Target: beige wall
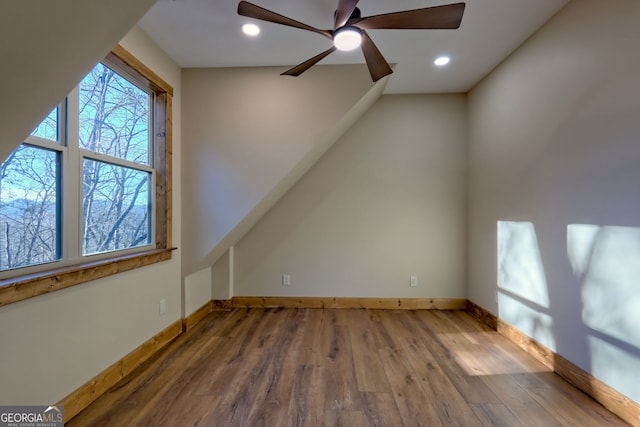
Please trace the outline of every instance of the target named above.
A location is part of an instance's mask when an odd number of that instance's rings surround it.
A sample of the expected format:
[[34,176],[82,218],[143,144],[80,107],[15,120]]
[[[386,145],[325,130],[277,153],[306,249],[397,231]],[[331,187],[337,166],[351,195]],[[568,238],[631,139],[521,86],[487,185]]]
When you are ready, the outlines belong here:
[[0,56],[2,63],[0,70],[0,150],[0,161],[4,160],[24,139],[33,129],[70,91],[77,83],[143,15],[156,0],[58,0],[54,1],[22,0],[18,1],[1,1],[0,6]]
[[[325,150],[338,137],[333,135],[345,122],[359,102],[370,92],[380,92],[383,82],[373,85],[368,77],[366,66],[316,67],[313,72],[298,79],[278,75],[282,70],[275,68],[213,69],[185,69],[182,74],[184,91],[183,224],[184,237],[189,243],[183,258],[184,275],[192,274],[215,263],[235,242],[227,237],[231,234],[239,238],[252,225],[244,226],[243,222],[250,218],[258,219],[271,204],[262,205],[282,183],[292,185],[298,178],[294,172],[302,165],[309,167],[318,148]],[[233,233],[240,226],[240,232]]]
[[184,317],[185,317],[193,313],[212,300],[212,279],[213,281],[212,274],[213,274],[212,267],[207,267],[184,278],[184,291],[183,295],[184,301]]
[[214,299],[219,299],[223,300],[231,298],[233,295],[233,279],[232,275],[233,267],[233,255],[235,248],[231,247],[213,266],[212,289],[212,295]]
[[[138,269],[6,306],[0,308],[0,403],[5,404],[38,404],[55,403],[148,339],[181,317],[180,253],[174,250],[173,260]],[[174,162],[173,188],[180,188],[180,69],[139,30],[134,29],[121,43],[175,88],[173,150]],[[180,199],[177,190],[174,194],[173,242],[180,247]],[[167,301],[167,314],[160,317],[158,304],[162,298]]]
[[637,0],[574,0],[469,94],[470,170],[469,297],[640,403],[640,383],[634,373],[640,372],[640,296],[638,285],[640,250],[640,167],[640,57],[638,53],[640,4]]
[[[465,274],[466,115],[464,95],[394,95],[382,97],[326,154],[235,247],[234,295],[254,296],[413,297],[465,297]],[[292,286],[281,286],[282,273],[291,274]],[[409,287],[410,275],[417,275],[420,283],[414,288]]]
[[[214,299],[230,298],[229,278],[228,251],[368,108],[381,94],[387,79],[372,84],[365,65],[349,65],[336,67],[318,66],[301,78],[282,77],[278,68],[211,69],[183,69],[184,105],[183,209],[183,228],[186,244],[182,267],[182,273],[193,294],[187,296],[195,305],[207,303],[201,297],[210,291]],[[212,280],[203,282],[201,271],[212,267]]]

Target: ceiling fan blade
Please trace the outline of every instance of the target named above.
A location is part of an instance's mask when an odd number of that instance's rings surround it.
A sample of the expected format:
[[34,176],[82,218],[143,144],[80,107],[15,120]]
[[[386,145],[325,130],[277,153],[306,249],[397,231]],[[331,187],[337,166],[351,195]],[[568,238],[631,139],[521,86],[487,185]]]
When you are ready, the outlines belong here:
[[456,29],[460,26],[465,7],[465,3],[454,4],[411,10],[377,15],[363,18],[354,24],[356,26],[362,29]]
[[345,25],[348,20],[353,12],[359,0],[339,0],[338,6],[335,15],[335,22],[334,29],[337,29]]
[[393,71],[377,47],[365,31],[363,29],[362,34],[362,41],[361,48],[373,82],[375,82],[381,78],[394,72]]
[[332,32],[328,30],[322,30],[300,22],[279,14],[246,1],[240,1],[238,5],[237,13],[243,16],[292,27],[310,31],[318,33],[332,40]]
[[337,49],[333,45],[331,48],[296,66],[280,74],[283,75],[298,76],[304,72],[324,58]]

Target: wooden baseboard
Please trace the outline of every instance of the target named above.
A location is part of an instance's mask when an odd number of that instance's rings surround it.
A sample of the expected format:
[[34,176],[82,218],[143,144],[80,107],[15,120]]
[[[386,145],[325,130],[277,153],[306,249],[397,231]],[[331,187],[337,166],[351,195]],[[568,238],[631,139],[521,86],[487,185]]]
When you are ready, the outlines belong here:
[[497,331],[498,325],[498,317],[483,308],[475,303],[467,299],[466,311],[473,316],[488,326]]
[[189,330],[196,324],[213,311],[213,301],[210,301],[204,305],[191,314],[186,317],[182,319],[182,332],[185,332]]
[[130,373],[137,367],[179,336],[182,332],[182,322],[178,320],[148,340],[105,370],[57,403],[64,407],[65,422],[67,422]]
[[524,350],[530,355],[547,367],[555,371],[555,361],[558,356],[556,353],[547,347],[501,319],[498,319],[498,324],[497,331]]
[[136,368],[183,333],[189,330],[213,311],[228,310],[237,307],[254,307],[329,308],[396,309],[438,309],[442,310],[461,309],[466,308],[466,299],[403,299],[351,298],[301,298],[279,297],[235,297],[230,300],[212,300],[188,316],[174,323],[147,341],[60,401],[58,405],[64,406],[66,423]]
[[466,299],[404,298],[348,298],[326,297],[233,297],[228,304],[232,307],[289,308],[320,308],[343,309],[405,309],[409,310],[424,309],[453,310],[462,309],[466,308]]
[[233,307],[232,308],[231,300],[212,300],[212,311],[227,311],[232,309]]
[[584,370],[516,328],[505,322],[495,315],[469,300],[466,308],[470,314],[486,324],[517,345],[564,379],[600,403],[605,407],[628,423],[640,426],[640,405],[596,378]]
[[469,313],[513,342],[572,384],[590,396],[624,420],[633,425],[640,425],[640,405],[599,380],[548,348],[502,320],[497,316],[471,301],[463,299],[406,299],[382,298],[262,297],[234,297],[230,300],[215,300],[206,304],[184,319],[177,321],[150,339],[63,399],[57,404],[65,407],[65,421],[68,421],[94,401],[137,367],[180,335],[191,328],[214,310],[227,310],[239,307],[282,308],[379,309],[422,309],[455,310],[466,309]]

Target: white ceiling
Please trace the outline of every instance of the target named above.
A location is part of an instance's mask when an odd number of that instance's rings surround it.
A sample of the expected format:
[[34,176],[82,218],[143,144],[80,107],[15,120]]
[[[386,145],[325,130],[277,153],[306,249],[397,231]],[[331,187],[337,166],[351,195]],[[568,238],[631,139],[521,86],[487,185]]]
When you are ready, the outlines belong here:
[[[389,63],[397,64],[385,91],[387,93],[425,93],[466,92],[503,60],[569,1],[567,0],[466,0],[467,7],[459,30],[370,30],[369,34]],[[236,14],[238,1],[220,0],[159,0],[139,23],[142,29],[182,67],[291,66],[296,65],[329,48],[332,42],[317,34],[295,28],[253,20]],[[322,29],[331,29],[337,0],[251,0],[255,4],[309,25]],[[362,0],[358,5],[364,16],[433,6],[458,2],[443,0]],[[319,64],[365,63],[361,51],[334,52]],[[257,23],[261,29],[261,34],[255,38],[245,37],[240,28],[242,24],[250,21]],[[453,59],[444,69],[433,66],[433,59],[443,53]],[[283,76],[282,78],[305,78],[303,73],[300,77]]]

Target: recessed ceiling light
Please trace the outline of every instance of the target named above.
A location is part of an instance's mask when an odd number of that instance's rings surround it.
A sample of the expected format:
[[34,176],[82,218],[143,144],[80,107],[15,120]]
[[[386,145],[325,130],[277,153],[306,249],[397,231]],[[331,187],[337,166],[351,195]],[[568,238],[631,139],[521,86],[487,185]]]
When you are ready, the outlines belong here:
[[251,23],[247,23],[242,26],[242,30],[246,35],[251,36],[255,36],[259,34],[260,32],[260,28],[256,25]]
[[434,60],[434,64],[438,66],[443,66],[447,65],[450,61],[450,57],[446,56],[440,56]]

